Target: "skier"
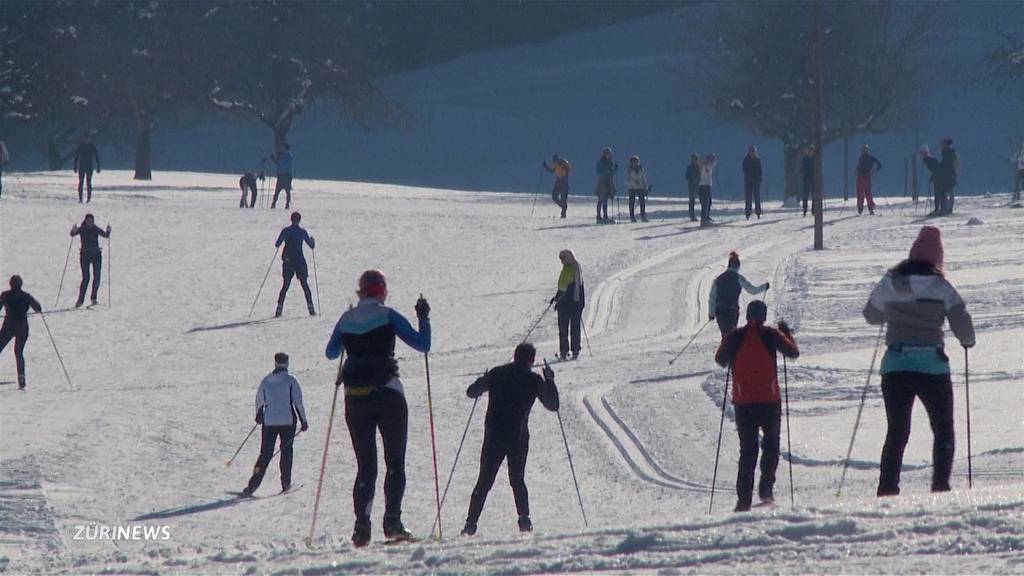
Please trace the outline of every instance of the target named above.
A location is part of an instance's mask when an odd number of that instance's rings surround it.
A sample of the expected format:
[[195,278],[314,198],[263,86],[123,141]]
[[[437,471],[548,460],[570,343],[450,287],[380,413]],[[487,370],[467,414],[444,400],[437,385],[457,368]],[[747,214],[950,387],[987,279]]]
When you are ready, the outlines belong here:
[[2,197],[2,176],[4,167],[10,162],[10,158],[9,153],[4,141],[0,140],[0,197]]
[[276,166],[276,175],[275,190],[271,205],[271,209],[275,208],[280,193],[283,189],[286,194],[286,198],[285,209],[289,209],[291,200],[292,184],[293,157],[290,151],[290,146],[286,143],[282,143],[281,146],[271,157]]
[[598,199],[597,204],[597,224],[614,222],[608,217],[607,208],[609,199],[615,196],[616,192],[614,178],[619,166],[612,159],[612,152],[610,148],[604,148],[601,156],[597,162],[596,169],[598,176],[598,181],[595,193]]
[[370,519],[377,475],[376,431],[380,430],[387,470],[384,483],[385,503],[383,527],[387,539],[410,539],[412,534],[401,523],[401,508],[405,485],[405,456],[408,426],[408,409],[394,354],[396,336],[412,348],[423,353],[429,352],[431,344],[430,306],[422,296],[415,305],[420,331],[415,331],[405,317],[384,305],[388,294],[386,280],[382,273],[376,270],[368,270],[359,277],[358,305],[342,314],[332,333],[325,352],[328,359],[337,359],[344,348],[346,355],[338,385],[344,384],[346,418],[357,463],[357,472],[353,490],[355,523],[352,541],[355,547],[367,546],[371,537]]
[[755,300],[748,304],[746,312],[747,325],[742,328],[731,331],[723,338],[715,357],[716,363],[732,370],[732,398],[740,447],[736,485],[737,497],[736,512],[749,511],[751,507],[755,473],[759,448],[758,435],[762,433],[761,477],[758,486],[758,494],[762,503],[768,505],[774,502],[773,489],[780,451],[781,402],[777,371],[777,352],[789,358],[798,358],[799,351],[788,326],[782,321],[777,329],[767,326],[767,307],[763,301]]
[[[936,194],[941,196],[943,203],[939,215],[948,215],[952,214],[955,201],[955,188],[958,182],[958,177],[960,170],[960,161],[957,153],[953,146],[953,139],[948,137],[941,142],[941,160],[937,169],[935,181],[937,190]],[[941,185],[941,195],[938,190]]]
[[95,145],[90,134],[86,133],[82,137],[74,155],[73,169],[78,173],[78,189],[79,203],[83,203],[83,181],[87,189],[86,203],[91,202],[92,188],[92,177],[95,164],[95,172],[100,174],[100,161],[97,147]]
[[1022,143],[1014,159],[1017,169],[1016,173],[1015,190],[1012,198],[1015,202],[1021,200],[1021,193],[1024,188],[1024,143]]
[[712,221],[710,215],[712,196],[713,174],[717,161],[715,154],[709,153],[700,164],[700,175],[698,191],[701,207],[701,226],[711,225]]
[[555,173],[555,182],[552,191],[552,199],[561,209],[561,218],[566,218],[567,204],[567,199],[569,191],[569,175],[571,172],[571,165],[567,159],[562,158],[557,154],[553,154],[552,159],[552,165],[549,167],[546,162],[542,161],[542,165],[545,171]]
[[745,203],[745,214],[747,221],[750,218],[753,204],[753,210],[759,220],[762,214],[761,205],[760,186],[762,179],[762,166],[756,146],[750,145],[747,155],[743,159],[742,166],[744,177]]
[[265,178],[261,171],[258,177],[254,172],[250,171],[244,174],[239,180],[239,184],[241,191],[241,195],[239,207],[243,208],[247,207],[247,196],[251,196],[248,205],[249,209],[255,206],[257,198],[257,179],[262,180]]
[[75,305],[76,309],[83,305],[90,280],[90,266],[92,271],[91,305],[96,305],[98,292],[101,280],[102,260],[102,253],[99,243],[98,237],[110,238],[111,226],[108,224],[105,230],[98,227],[94,221],[94,217],[91,213],[86,215],[81,225],[73,225],[70,232],[70,236],[80,236],[80,265],[82,276],[78,298]]
[[933,492],[948,491],[954,453],[953,391],[948,357],[944,350],[942,324],[948,319],[951,330],[965,349],[975,346],[974,324],[964,301],[943,273],[943,248],[939,228],[923,226],[912,246],[908,258],[887,272],[873,290],[862,314],[870,325],[886,324],[886,350],[881,366],[882,390],[887,420],[887,432],[881,456],[878,497],[898,495],[904,450],[910,434],[912,409],[915,397],[919,398],[926,409],[934,436],[932,453],[933,469],[931,488]]
[[808,204],[811,198],[814,187],[815,155],[815,146],[810,144],[806,146],[804,154],[801,161],[802,183],[802,196],[803,216],[806,216],[808,211]]
[[531,343],[522,343],[515,349],[513,362],[491,369],[466,389],[467,397],[476,399],[487,391],[489,397],[484,429],[484,438],[481,450],[479,476],[472,494],[466,521],[461,534],[470,536],[476,533],[478,520],[503,460],[507,460],[508,474],[518,516],[518,527],[521,532],[531,532],[533,528],[530,516],[528,492],[525,482],[525,473],[529,444],[529,415],[536,399],[547,409],[556,413],[559,408],[559,398],[552,369],[545,365],[542,377],[530,370],[537,354],[535,348]]
[[625,183],[629,196],[629,210],[631,222],[636,222],[635,214],[634,210],[636,201],[639,200],[640,214],[640,220],[647,223],[646,212],[646,198],[649,191],[649,185],[647,181],[645,171],[641,164],[638,156],[634,155],[630,157],[630,159],[625,178]]
[[943,202],[942,196],[940,196],[940,189],[936,183],[937,177],[937,173],[939,169],[939,160],[931,155],[929,147],[925,144],[920,149],[920,153],[923,165],[928,171],[930,175],[930,179],[934,192],[934,202],[935,208],[929,213],[929,217],[938,215]]
[[769,281],[755,288],[743,275],[739,273],[740,261],[738,254],[734,251],[729,254],[727,270],[717,277],[712,285],[709,297],[709,320],[716,320],[723,338],[737,326],[739,315],[739,299],[743,289],[754,296],[768,290],[770,286]]
[[698,154],[691,154],[690,159],[690,164],[686,167],[685,178],[688,186],[689,208],[689,212],[690,220],[694,222],[698,220],[695,215],[695,202],[698,195],[698,189],[700,178],[700,158]]
[[557,313],[559,332],[559,359],[564,360],[568,358],[570,351],[574,360],[578,358],[581,348],[580,344],[582,315],[585,304],[585,288],[582,276],[581,268],[572,250],[566,249],[559,252],[559,258],[562,263],[562,268],[558,280],[558,290],[549,303],[554,305]]
[[258,388],[255,401],[257,424],[262,425],[261,451],[251,477],[243,491],[244,495],[251,496],[260,485],[269,464],[274,454],[276,441],[280,438],[280,458],[281,492],[287,492],[291,487],[291,478],[293,455],[293,442],[296,435],[296,424],[301,423],[300,432],[308,431],[308,423],[304,409],[301,388],[298,381],[288,373],[289,357],[286,353],[278,353],[274,355],[275,369],[262,380]]
[[282,314],[284,302],[293,277],[297,276],[306,300],[309,315],[315,315],[315,311],[310,288],[308,284],[308,267],[304,256],[303,247],[304,241],[311,249],[315,250],[315,240],[300,226],[301,216],[300,212],[293,212],[290,217],[292,224],[281,231],[274,245],[279,248],[283,242],[285,247],[282,251],[282,270],[283,282],[278,298],[275,316],[279,318]]
[[878,159],[870,154],[868,144],[863,144],[860,149],[860,156],[856,168],[857,176],[856,183],[858,215],[862,214],[864,208],[865,200],[870,215],[874,215],[875,204],[872,193],[872,175],[882,169],[882,165]]
[[41,314],[41,306],[37,300],[28,293],[22,290],[22,278],[18,275],[14,275],[9,279],[10,290],[0,293],[0,307],[5,308],[6,315],[0,330],[0,354],[11,340],[14,339],[14,350],[17,373],[17,378],[19,389],[24,390],[26,386],[26,376],[24,354],[24,350],[29,334],[29,328],[27,313],[30,308]]

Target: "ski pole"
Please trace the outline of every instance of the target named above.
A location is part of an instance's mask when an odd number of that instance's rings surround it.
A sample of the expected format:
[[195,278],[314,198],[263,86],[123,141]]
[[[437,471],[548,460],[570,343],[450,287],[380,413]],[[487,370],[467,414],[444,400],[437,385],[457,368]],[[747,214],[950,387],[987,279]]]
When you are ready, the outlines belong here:
[[274,256],[271,260],[264,278],[260,285],[259,289],[250,310],[248,317],[251,318],[256,304],[264,286],[267,279],[270,273],[274,262],[280,249],[280,247],[275,248],[275,252]]
[[59,286],[57,297],[54,306],[55,307],[59,304],[59,300],[62,289],[63,283],[65,277],[66,271],[69,261],[71,251],[73,246],[74,239],[73,236],[70,240],[65,262],[64,269],[63,269]]
[[849,445],[836,495],[837,500],[841,497],[842,491],[851,457],[853,448],[861,417],[878,353],[879,347],[881,343],[885,324],[880,326],[869,370],[862,393],[853,431]]
[[973,488],[972,459],[971,424],[970,399],[969,376],[969,357],[968,348],[964,346],[965,380],[966,419],[967,421],[967,441],[968,463],[968,474],[969,488]]
[[344,350],[340,356],[334,391],[330,413],[327,425],[325,443],[313,509],[310,529],[309,534],[306,539],[307,548],[314,549],[314,537],[321,495],[322,487],[327,461],[328,453],[339,389],[341,388],[342,384],[341,380],[342,368],[344,361]]
[[547,306],[543,311],[539,318],[533,323],[520,343],[525,343],[529,338],[532,333],[537,327],[546,315],[550,308],[553,305],[549,302]]
[[560,411],[556,411],[565,447],[567,452],[567,456],[576,491],[581,512],[585,527],[588,527],[588,523],[576,475],[566,434]]
[[43,314],[39,314],[40,318],[42,319],[43,323],[60,364],[64,373],[70,389],[74,389],[68,372],[60,354],[47,322]]
[[713,503],[717,480],[717,475],[721,446],[723,434],[725,414],[728,395],[731,371],[731,363],[727,369],[723,396],[721,416],[713,475],[708,512],[708,514],[712,514]]
[[677,354],[669,361],[669,365],[671,365],[682,356],[682,355],[695,340],[699,335],[711,322],[711,320],[707,320],[697,331]]
[[112,307],[112,302],[111,295],[112,287],[111,280],[112,282],[111,273],[112,262],[111,241],[109,235],[107,238],[108,249],[107,256],[107,274],[108,296],[108,308]]
[[431,536],[433,536],[440,523],[440,510],[443,508],[456,468],[472,419],[480,397],[474,399],[469,417],[452,465],[451,471],[441,498],[439,509],[434,521],[431,531]]
[[230,467],[233,462],[246,444],[255,431],[259,425],[259,422],[253,425],[250,431],[234,454],[226,463],[226,467]]
[[322,307],[320,302],[319,289],[317,270],[316,260],[315,255],[315,249],[311,249],[313,265],[314,273],[314,277],[317,299],[317,308],[322,311]]
[[783,355],[784,379],[784,392],[786,416],[787,442],[787,447],[789,467],[791,502],[791,507],[795,508],[795,491],[793,481],[793,457],[791,443],[791,435],[790,412],[788,396],[788,376],[787,359]]
[[580,322],[585,339],[590,357],[592,358],[594,357],[590,343],[588,334],[586,328],[586,324],[581,317]]
[[539,195],[540,187],[543,180],[544,170],[545,169],[541,168],[539,175],[537,184],[534,189],[533,199],[532,200],[531,211],[530,216],[533,217],[535,209],[537,198]]
[[439,484],[439,478],[437,464],[437,457],[435,433],[432,403],[432,398],[430,374],[429,363],[429,353],[424,353],[425,370],[427,386],[428,406],[428,412],[430,429],[435,489],[435,496],[437,507],[437,538],[439,542],[442,538],[441,519],[441,502]]

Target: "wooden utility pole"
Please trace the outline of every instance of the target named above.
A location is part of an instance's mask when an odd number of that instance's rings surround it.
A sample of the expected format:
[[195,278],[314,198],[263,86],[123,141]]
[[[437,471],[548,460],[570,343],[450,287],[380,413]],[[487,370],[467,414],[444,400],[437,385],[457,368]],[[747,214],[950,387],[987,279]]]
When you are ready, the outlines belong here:
[[811,49],[814,66],[813,105],[812,135],[815,147],[814,170],[813,209],[814,217],[814,250],[824,250],[823,237],[823,145],[822,123],[823,117],[823,33],[822,0],[815,0],[813,5],[814,21],[814,38]]

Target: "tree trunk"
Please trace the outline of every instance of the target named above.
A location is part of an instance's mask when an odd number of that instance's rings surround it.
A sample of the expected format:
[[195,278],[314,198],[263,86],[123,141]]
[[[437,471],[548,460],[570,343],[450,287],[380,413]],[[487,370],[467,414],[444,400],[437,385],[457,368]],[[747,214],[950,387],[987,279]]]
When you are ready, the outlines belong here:
[[823,38],[824,34],[822,16],[823,0],[816,0],[813,11],[815,23],[814,43],[812,49],[815,66],[815,81],[813,89],[814,108],[812,112],[813,123],[812,132],[815,149],[814,184],[813,197],[814,227],[814,250],[824,250],[823,235],[823,211],[824,207],[823,178],[823,87],[824,79],[823,66]]
[[136,115],[136,134],[137,138],[136,142],[135,153],[134,180],[152,180],[151,158],[151,137],[152,125],[147,114],[143,111]]
[[783,142],[784,154],[784,167],[785,181],[783,205],[788,207],[795,206],[799,199],[801,179],[800,151],[798,146],[794,143]]
[[61,169],[63,164],[60,151],[60,136],[55,133],[47,133],[46,148],[46,152],[48,169],[52,171],[56,171]]
[[291,120],[280,122],[274,126],[274,151],[282,149],[287,142],[287,137],[291,124]]

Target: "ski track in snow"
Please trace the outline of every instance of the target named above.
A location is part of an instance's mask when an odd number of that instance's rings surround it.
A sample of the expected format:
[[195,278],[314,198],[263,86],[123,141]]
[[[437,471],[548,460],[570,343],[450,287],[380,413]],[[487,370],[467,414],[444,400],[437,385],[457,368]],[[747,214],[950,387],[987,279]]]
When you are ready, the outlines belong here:
[[[877,375],[872,380],[842,502],[833,495],[876,334],[859,313],[876,278],[902,257],[919,227],[906,204],[894,204],[872,219],[829,210],[825,253],[810,252],[810,229],[793,211],[769,208],[761,221],[735,220],[736,203],[715,202],[733,221],[705,230],[679,219],[601,228],[588,223],[591,211],[574,197],[569,221],[553,226],[524,217],[530,196],[461,193],[352,183],[304,182],[294,201],[318,241],[324,309],[315,319],[302,315],[300,290],[293,285],[282,320],[267,318],[278,274],[272,272],[251,320],[246,314],[284,212],[238,211],[232,177],[168,174],[175,184],[138,194],[125,173],[107,172],[92,207],[101,222],[115,222],[114,307],[56,316],[50,321],[76,385],[69,394],[40,329],[29,343],[30,392],[0,388],[0,436],[11,439],[0,458],[0,573],[376,573],[503,574],[623,572],[660,573],[763,571],[808,572],[1020,572],[1024,567],[1022,411],[1024,367],[1017,342],[1024,334],[1018,291],[1024,284],[1022,213],[999,210],[1000,198],[958,198],[964,216],[942,221],[949,273],[969,303],[980,333],[971,368],[975,490],[967,492],[960,365],[954,363],[958,435],[953,494],[927,495],[931,438],[919,407],[904,469],[904,497],[881,501],[872,498],[884,421]],[[296,481],[315,482],[335,365],[322,360],[322,344],[360,269],[382,264],[393,277],[392,304],[405,313],[421,289],[431,300],[435,316],[433,362],[440,473],[445,480],[469,408],[462,392],[472,373],[504,361],[546,302],[563,246],[577,250],[588,282],[587,343],[579,361],[555,364],[565,423],[591,527],[583,531],[556,418],[539,407],[531,419],[530,485],[536,534],[515,534],[509,490],[499,475],[475,539],[454,537],[475,478],[483,410],[472,424],[444,511],[445,542],[351,549],[349,495],[354,465],[339,406],[314,551],[303,546],[315,488],[256,504],[221,496],[244,483],[259,442],[250,442],[231,469],[223,465],[251,424],[251,395],[272,351],[289,349],[316,433],[296,439]],[[709,361],[719,339],[712,322],[673,367],[666,363],[707,319],[707,292],[732,248],[743,258],[743,273],[755,284],[769,279],[769,318],[786,319],[795,329],[803,355],[787,365],[794,455],[784,452],[776,486],[777,508],[730,515],[737,448],[729,403],[713,515],[706,516],[725,374]],[[0,275],[30,270],[27,286],[46,304],[60,274],[53,254],[66,251],[66,228],[82,214],[67,203],[70,175],[24,175],[0,206],[0,216],[18,229],[4,237]],[[415,530],[434,520],[421,358],[405,349],[398,351],[410,407],[409,486],[406,493],[405,523]],[[73,541],[76,524],[167,524],[174,534],[170,542]],[[544,357],[558,346],[552,311],[532,337]],[[160,235],[164,211],[204,233]],[[383,242],[372,233],[384,225],[409,231]],[[188,267],[197,257],[223,267],[215,273]],[[11,380],[13,365],[7,353],[0,360],[0,380]],[[790,457],[799,507],[788,507]],[[280,479],[273,463],[260,490],[273,490]],[[77,286],[77,270],[70,266],[64,294]],[[986,226],[965,226],[971,212],[981,214]],[[654,199],[651,205],[670,209],[682,202]],[[51,426],[32,433],[39,417]]]

